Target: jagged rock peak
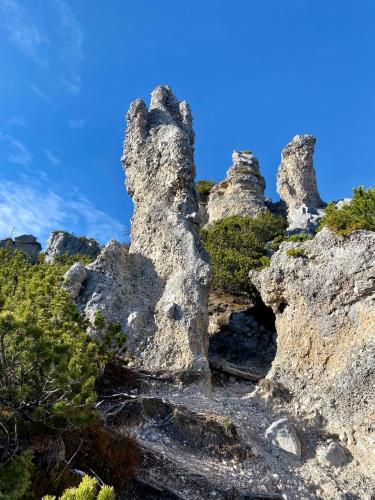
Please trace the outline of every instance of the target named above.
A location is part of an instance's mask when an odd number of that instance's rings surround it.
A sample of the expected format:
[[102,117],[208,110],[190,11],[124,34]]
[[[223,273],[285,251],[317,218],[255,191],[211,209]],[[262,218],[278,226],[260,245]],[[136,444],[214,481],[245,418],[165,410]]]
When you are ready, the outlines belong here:
[[229,216],[235,215],[250,216],[254,216],[262,211],[266,211],[264,192],[266,184],[264,179],[260,172],[258,161],[251,151],[234,151],[232,155],[232,165],[227,172],[225,179],[221,182],[213,187],[210,194],[207,208],[209,216],[209,223],[215,222]]
[[57,257],[65,254],[72,255],[78,255],[76,254],[85,255],[94,258],[99,254],[101,247],[94,239],[81,236],[79,237],[65,231],[54,231],[49,236],[45,252],[45,258],[46,262],[53,262]]

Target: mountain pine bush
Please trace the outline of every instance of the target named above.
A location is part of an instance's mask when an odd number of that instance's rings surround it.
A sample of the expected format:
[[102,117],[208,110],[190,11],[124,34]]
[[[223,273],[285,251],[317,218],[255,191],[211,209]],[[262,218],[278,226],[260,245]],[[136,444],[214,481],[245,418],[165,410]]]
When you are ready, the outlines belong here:
[[375,188],[369,188],[367,192],[363,186],[353,190],[353,196],[352,200],[349,204],[345,204],[342,208],[338,208],[333,204],[329,204],[321,221],[319,229],[322,229],[325,225],[338,234],[344,236],[361,229],[375,231]]
[[229,293],[251,295],[253,291],[248,275],[251,269],[260,269],[270,263],[267,254],[267,243],[278,237],[283,237],[287,226],[286,219],[267,213],[261,213],[257,217],[241,216],[232,216],[224,219],[201,231],[202,240],[207,250],[211,255],[213,271],[213,288]]

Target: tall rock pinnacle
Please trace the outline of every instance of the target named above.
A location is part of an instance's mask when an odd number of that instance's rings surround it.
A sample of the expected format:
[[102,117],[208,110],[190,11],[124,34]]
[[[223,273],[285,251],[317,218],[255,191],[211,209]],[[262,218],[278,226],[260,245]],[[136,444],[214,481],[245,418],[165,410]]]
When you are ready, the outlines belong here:
[[262,211],[266,211],[264,192],[266,183],[264,179],[260,173],[258,161],[252,153],[247,151],[234,151],[232,157],[233,163],[227,172],[225,179],[221,182],[213,187],[210,193],[207,209],[209,217],[209,223],[215,222],[232,215],[251,216],[255,216]]
[[209,373],[206,354],[208,317],[207,308],[210,273],[209,259],[200,242],[197,221],[198,208],[194,188],[195,167],[194,160],[194,135],[189,104],[177,101],[169,86],[159,86],[152,92],[150,110],[140,98],[132,103],[127,114],[127,128],[124,152],[122,159],[126,177],[126,185],[134,204],[129,255],[137,269],[133,280],[136,309],[129,314],[127,325],[132,344],[141,358],[143,365],[153,370],[180,371],[192,376],[207,378]]
[[[324,206],[318,191],[315,172],[313,164],[313,159],[314,147],[316,140],[312,135],[296,135],[290,143],[283,149],[281,163],[278,170],[277,177],[277,191],[287,207],[289,221],[292,229],[308,229],[310,224],[314,225],[313,216],[318,214],[318,210]],[[308,214],[313,215],[310,218]]]

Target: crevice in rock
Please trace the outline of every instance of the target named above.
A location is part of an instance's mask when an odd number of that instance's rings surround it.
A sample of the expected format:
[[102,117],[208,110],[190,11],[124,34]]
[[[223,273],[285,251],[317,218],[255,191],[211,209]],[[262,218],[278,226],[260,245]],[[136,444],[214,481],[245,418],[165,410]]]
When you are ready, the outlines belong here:
[[259,297],[256,304],[246,309],[232,312],[227,323],[221,326],[219,330],[211,335],[209,341],[209,359],[221,360],[251,371],[263,377],[267,374],[276,355],[276,338],[275,315],[271,308],[267,307]]

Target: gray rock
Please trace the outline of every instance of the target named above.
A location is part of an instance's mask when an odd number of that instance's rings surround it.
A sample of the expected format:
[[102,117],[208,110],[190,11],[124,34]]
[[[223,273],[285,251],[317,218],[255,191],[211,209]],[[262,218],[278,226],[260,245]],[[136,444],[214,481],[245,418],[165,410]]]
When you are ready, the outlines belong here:
[[78,237],[70,233],[63,231],[55,231],[51,233],[47,242],[47,246],[45,252],[45,261],[49,263],[53,262],[57,256],[60,256],[65,254],[72,255],[78,255],[76,254],[85,255],[94,258],[99,254],[101,247],[94,239],[85,237]]
[[77,298],[81,290],[83,283],[87,277],[88,273],[86,268],[83,263],[77,262],[65,273],[64,278],[64,287],[70,294],[73,299]]
[[224,180],[212,188],[210,193],[207,207],[208,217],[208,223],[212,223],[220,220],[226,217],[235,215],[248,216],[254,216],[263,211],[268,211],[265,202],[264,192],[266,184],[264,178],[260,173],[258,161],[251,152],[238,151],[234,151],[232,156],[233,164],[229,169]]
[[126,185],[134,203],[131,234],[131,245],[129,250],[115,242],[110,242],[102,251],[95,262],[87,266],[88,275],[77,301],[90,320],[94,319],[96,310],[100,310],[108,321],[120,323],[128,335],[128,349],[137,365],[156,372],[179,373],[184,379],[208,381],[210,375],[207,358],[208,292],[211,276],[208,256],[200,243],[199,228],[196,219],[198,208],[194,185],[195,169],[193,151],[194,136],[190,110],[187,102],[178,102],[169,87],[163,86],[153,91],[149,112],[141,99],[132,103],[127,116],[127,128],[124,154],[122,159],[126,175]]
[[307,231],[314,229],[318,223],[322,213],[323,203],[318,192],[315,172],[313,164],[313,156],[316,139],[310,135],[296,135],[290,143],[286,146],[282,152],[282,157],[277,176],[277,190],[281,198],[286,203],[288,214],[288,218],[290,225],[289,230],[292,232],[297,232],[302,230]]
[[35,237],[31,235],[21,235],[13,239],[9,238],[8,239],[0,240],[0,248],[8,248],[12,252],[16,250],[20,251],[26,254],[32,263],[35,263],[37,260],[42,247]]
[[340,467],[344,465],[348,462],[349,458],[347,453],[344,448],[337,443],[333,442],[326,447],[321,449],[318,454],[318,459],[323,465],[336,467]]
[[265,436],[273,445],[278,447],[296,456],[301,457],[301,445],[297,433],[295,426],[286,419],[285,418],[281,418],[270,425],[265,432]]
[[[357,447],[359,462],[369,461],[375,436],[373,428],[369,423],[374,420],[372,412],[375,405],[375,373],[374,369],[375,347],[375,232],[357,231],[346,237],[337,236],[326,227],[311,240],[300,243],[283,243],[278,251],[272,256],[270,266],[259,273],[251,272],[251,279],[260,292],[264,302],[273,309],[276,316],[277,342],[277,353],[268,376],[286,386],[298,399],[302,407],[310,411],[312,406],[321,413],[329,431],[339,434],[355,427],[357,443],[363,442],[362,451]],[[287,254],[289,248],[303,248],[304,258],[294,258]]]

